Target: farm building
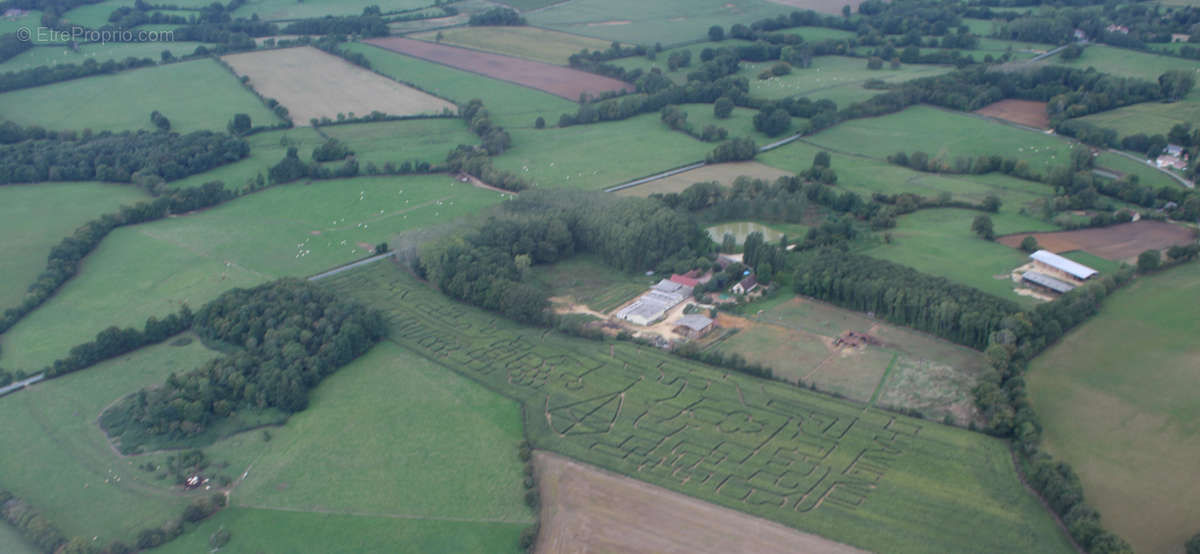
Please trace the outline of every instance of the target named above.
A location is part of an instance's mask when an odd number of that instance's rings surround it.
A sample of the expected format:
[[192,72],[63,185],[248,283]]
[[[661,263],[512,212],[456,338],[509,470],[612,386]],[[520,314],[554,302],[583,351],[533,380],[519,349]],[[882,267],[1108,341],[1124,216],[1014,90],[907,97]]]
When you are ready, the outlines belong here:
[[1026,271],[1022,276],[1023,281],[1060,294],[1065,293],[1075,288],[1074,285],[1035,271]]
[[753,275],[749,275],[734,285],[730,290],[735,294],[746,294],[758,287],[758,283]]
[[673,280],[665,279],[652,286],[652,292],[655,291],[668,294],[677,294],[684,298],[692,294],[693,286],[686,285]]
[[673,274],[669,280],[687,287],[694,288],[700,284],[698,280],[690,276],[684,275]]
[[1036,267],[1043,267],[1055,271],[1064,273],[1074,278],[1081,280],[1086,280],[1098,274],[1097,270],[1091,268],[1053,253],[1046,250],[1039,250],[1030,255],[1030,258],[1034,260]]
[[694,339],[702,337],[713,329],[715,324],[714,320],[704,316],[696,314],[691,314],[683,317],[675,322],[674,332],[690,339]]
[[649,325],[661,319],[668,310],[682,302],[692,294],[693,288],[667,279],[663,279],[635,301],[623,308],[616,314],[618,318],[637,325]]

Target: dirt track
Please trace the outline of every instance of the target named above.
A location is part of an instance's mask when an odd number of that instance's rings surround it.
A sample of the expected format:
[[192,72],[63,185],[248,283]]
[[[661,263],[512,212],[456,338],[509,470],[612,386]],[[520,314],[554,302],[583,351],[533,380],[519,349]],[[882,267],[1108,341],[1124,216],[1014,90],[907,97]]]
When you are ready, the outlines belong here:
[[541,528],[536,554],[585,553],[592,552],[722,554],[733,552],[831,554],[865,553],[856,548],[792,529],[776,523],[725,508],[626,477],[620,476],[558,455],[539,451],[534,455],[541,495]]
[[1009,99],[996,102],[975,111],[974,113],[1042,129],[1049,128],[1049,119],[1046,113],[1046,102],[1042,102],[1023,100]]
[[387,37],[363,41],[382,48],[493,78],[518,84],[557,95],[572,101],[578,101],[582,92],[593,94],[613,90],[633,90],[633,86],[622,81],[577,70],[533,61],[400,37]]
[[1034,236],[1042,249],[1057,253],[1080,250],[1114,261],[1127,260],[1149,249],[1163,249],[1175,245],[1187,243],[1195,239],[1192,230],[1180,226],[1158,221],[1139,221],[1100,228],[1048,233],[1023,233],[999,237],[997,241],[1008,246],[1016,248],[1026,236]]

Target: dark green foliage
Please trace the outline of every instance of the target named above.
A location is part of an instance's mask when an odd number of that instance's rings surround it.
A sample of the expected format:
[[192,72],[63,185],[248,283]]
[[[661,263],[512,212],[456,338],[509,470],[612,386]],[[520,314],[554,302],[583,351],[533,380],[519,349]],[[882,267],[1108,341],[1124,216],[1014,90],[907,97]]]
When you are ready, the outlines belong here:
[[161,342],[190,328],[192,324],[193,315],[186,303],[177,314],[171,314],[162,320],[152,317],[148,318],[142,331],[132,328],[121,329],[113,325],[97,334],[95,341],[78,345],[72,348],[66,358],[55,360],[46,370],[47,378],[57,377],[84,369],[102,361],[131,352],[144,346]]
[[791,124],[791,119],[789,113],[785,110],[771,106],[767,106],[756,114],[753,119],[755,129],[770,137],[775,137],[787,131]]
[[[217,359],[183,375],[172,374],[163,386],[146,388],[123,399],[101,414],[101,425],[111,436],[124,439],[158,435],[170,438],[186,438],[202,434],[210,426],[240,410],[277,409],[291,414],[307,408],[307,392],[324,378],[369,349],[386,331],[382,316],[359,305],[338,301],[333,294],[306,281],[283,279],[251,289],[235,289],[221,295],[196,313],[194,321],[195,332],[208,340],[241,347],[237,352]],[[139,446],[135,441],[121,441],[121,449],[129,451]]]
[[376,15],[363,15],[359,16],[346,16],[342,17],[326,16],[321,18],[305,19],[292,22],[282,28],[281,33],[286,34],[315,35],[358,35],[366,37],[380,37],[389,35],[387,23],[383,18]]
[[501,7],[495,7],[482,12],[471,15],[468,24],[475,26],[510,26],[525,25],[525,20],[513,9]]
[[725,34],[723,27],[717,25],[713,25],[708,29],[707,35],[710,41],[718,42],[724,40]]
[[1161,75],[1158,80],[1160,86],[1164,97],[1171,101],[1182,99],[1195,86],[1195,77],[1191,71],[1175,70],[1171,70]]
[[512,191],[520,191],[529,187],[528,181],[516,173],[496,169],[486,150],[464,145],[460,145],[448,155],[446,166],[450,172],[463,172],[475,177],[492,186]]
[[252,120],[248,114],[240,113],[235,115],[231,121],[227,125],[227,129],[230,134],[237,135],[245,135],[252,127]]
[[337,139],[331,138],[324,143],[313,150],[312,155],[312,159],[317,162],[325,162],[342,160],[355,153],[346,145]]
[[150,118],[152,123],[161,131],[165,132],[170,130],[170,123],[168,119],[156,110],[151,112]]
[[726,142],[722,143],[706,156],[707,163],[718,163],[734,161],[745,161],[754,159],[758,152],[758,147],[752,139],[743,137],[739,137]]
[[1151,249],[1143,252],[1137,257],[1137,268],[1140,273],[1147,273],[1159,269],[1161,265],[1161,255],[1159,251]]
[[873,56],[868,59],[867,68],[873,70],[877,70],[882,69],[883,65],[883,60],[877,56]]
[[309,172],[309,168],[304,162],[299,159],[298,152],[295,147],[289,147],[285,156],[280,162],[268,170],[268,178],[271,184],[280,184],[290,182],[305,177]]
[[535,121],[535,129],[544,129],[546,125],[546,122],[543,116],[538,116]]
[[702,350],[696,342],[688,342],[675,349],[675,353],[685,358],[696,360],[708,364],[726,368],[750,375],[767,379],[773,378],[773,370],[760,364],[749,362],[740,354],[733,352],[726,352],[716,349]]
[[[130,57],[123,60],[110,60],[100,63],[90,58],[79,64],[61,64],[50,66],[42,66],[26,69],[6,72],[0,75],[0,92],[4,92],[97,75],[116,73],[120,71],[155,65],[154,59],[146,58],[138,58]],[[13,35],[4,35],[0,40],[0,59],[3,59],[4,37],[9,37]]]
[[978,215],[973,220],[971,227],[972,232],[973,232],[981,238],[991,241],[995,238],[993,223],[990,217],[986,215]]
[[387,242],[382,242],[375,246],[373,251],[375,255],[387,253],[389,251],[389,247]]
[[225,134],[199,131],[184,135],[143,131],[76,136],[72,133],[47,134],[34,128],[23,129],[6,122],[0,125],[0,146],[0,184],[47,181],[72,181],[95,180],[153,185],[163,181],[171,181],[202,172],[245,158],[249,153],[249,145],[244,141]]
[[719,97],[714,103],[714,116],[719,119],[724,119],[729,118],[735,106],[733,101],[726,97]]
[[533,552],[533,549],[536,544],[537,539],[540,529],[540,525],[537,523],[534,524],[522,530],[519,540],[519,547],[529,552]]
[[1030,235],[1025,237],[1020,244],[1020,247],[1023,251],[1031,253],[1034,252],[1040,248],[1037,240],[1034,236]]

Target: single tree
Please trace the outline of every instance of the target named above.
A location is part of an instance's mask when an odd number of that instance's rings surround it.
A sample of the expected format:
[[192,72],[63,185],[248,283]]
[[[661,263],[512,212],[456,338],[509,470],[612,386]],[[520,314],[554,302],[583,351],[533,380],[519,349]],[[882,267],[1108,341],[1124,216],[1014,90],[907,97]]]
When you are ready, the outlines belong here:
[[1002,204],[1001,200],[996,196],[992,194],[988,194],[982,202],[982,206],[985,211],[992,213],[997,213]]
[[252,123],[251,118],[248,114],[238,113],[234,117],[228,124],[227,129],[231,134],[238,135],[242,135],[247,132],[252,128]]
[[1037,240],[1034,236],[1030,235],[1024,238],[1020,244],[1020,247],[1023,251],[1031,253],[1039,249],[1039,245]]
[[535,129],[544,129],[546,125],[546,122],[543,116],[538,116],[535,121]]
[[726,119],[730,116],[734,108],[734,102],[729,98],[724,96],[717,99],[714,103],[714,116],[719,119]]
[[1153,271],[1159,268],[1161,264],[1161,253],[1157,250],[1151,249],[1143,252],[1138,256],[1137,263],[1138,271],[1144,273]]
[[709,40],[716,42],[723,41],[725,34],[723,27],[718,25],[714,25],[708,29],[708,34]]
[[993,240],[995,236],[993,223],[990,217],[986,215],[979,215],[974,218],[970,229],[980,237],[986,240]]

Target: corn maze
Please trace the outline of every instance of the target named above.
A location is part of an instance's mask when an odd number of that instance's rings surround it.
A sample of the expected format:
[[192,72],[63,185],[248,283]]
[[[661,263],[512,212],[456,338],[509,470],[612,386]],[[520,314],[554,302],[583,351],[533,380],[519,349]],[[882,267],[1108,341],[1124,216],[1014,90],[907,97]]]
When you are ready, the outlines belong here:
[[[390,320],[390,340],[523,403],[526,432],[535,446],[700,498],[864,548],[919,552],[938,544],[937,550],[1009,551],[1016,544],[1024,551],[1059,551],[1054,528],[1017,514],[991,522],[995,537],[982,539],[945,532],[946,519],[990,517],[1034,501],[1020,489],[1002,443],[982,436],[826,398],[785,384],[755,379],[678,358],[664,352],[627,343],[601,343],[522,326],[447,299],[392,264],[379,263],[330,278],[322,283],[385,312]],[[939,491],[922,490],[925,481],[939,482]],[[918,510],[897,509],[911,502],[921,506]],[[956,483],[957,475],[969,475],[967,483]]]

